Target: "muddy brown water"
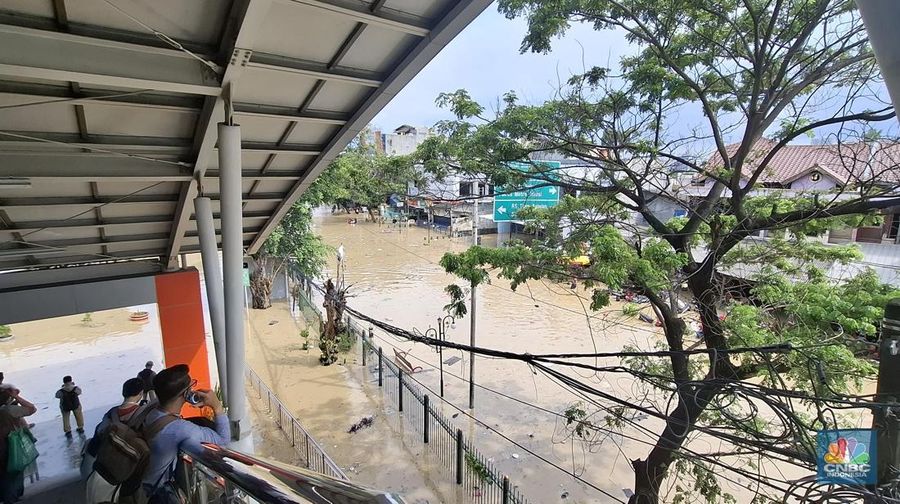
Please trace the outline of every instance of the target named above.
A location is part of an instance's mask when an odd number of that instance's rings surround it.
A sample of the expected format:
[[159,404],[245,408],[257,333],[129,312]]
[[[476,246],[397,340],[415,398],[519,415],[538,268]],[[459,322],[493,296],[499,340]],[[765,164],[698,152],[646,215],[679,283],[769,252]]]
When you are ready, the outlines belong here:
[[[445,400],[466,410],[462,412],[445,403],[443,411],[458,415],[454,422],[476,440],[474,444],[534,502],[613,502],[625,498],[633,480],[629,459],[644,455],[649,449],[647,433],[630,433],[637,441],[612,434],[602,444],[587,446],[566,436],[565,420],[556,414],[583,400],[542,374],[535,374],[525,363],[476,357],[475,382],[492,390],[476,389],[475,420],[467,417],[469,354],[451,350],[444,352],[444,361],[456,357],[458,361],[445,367]],[[366,314],[407,330],[435,327],[448,300],[443,288],[456,281],[437,264],[444,252],[465,250],[471,243],[472,237],[450,238],[435,232],[429,244],[427,231],[418,227],[400,228],[367,223],[348,225],[345,218],[319,213],[315,224],[327,243],[335,247],[343,245],[346,254],[344,279],[351,285],[349,305]],[[508,281],[494,278],[490,284],[477,288],[476,345],[517,352],[548,353],[615,351],[630,343],[647,349],[659,336],[655,327],[622,315],[619,305],[599,313],[584,313],[589,302],[584,290],[573,291],[568,285],[535,282],[511,292]],[[411,353],[413,363],[425,369],[413,376],[437,394],[439,386],[439,356],[433,348],[398,339],[376,330],[377,341],[390,356],[394,348]],[[566,371],[602,391],[626,397],[632,394],[633,380],[621,374],[595,375],[588,371]],[[469,343],[469,316],[459,319],[446,331],[450,341]],[[649,417],[638,422],[653,433],[661,426]],[[585,405],[593,420],[601,423],[605,414]],[[608,493],[606,495],[574,479],[572,472]],[[481,243],[488,245],[497,238],[488,234]]]
[[[581,395],[517,361],[476,357],[475,382],[485,388],[476,388],[475,410],[468,411],[469,356],[461,351],[445,350],[443,359],[458,358],[452,365],[445,365],[445,414],[458,414],[454,420],[479,450],[533,502],[626,502],[635,479],[630,460],[646,457],[663,428],[663,422],[651,415],[635,414],[631,425],[596,434],[590,443],[572,438],[560,413],[575,405],[584,409],[594,425],[605,426],[609,408],[618,406],[613,400]],[[472,237],[451,237],[416,227],[380,226],[374,223],[347,224],[346,217],[318,212],[315,226],[329,245],[345,247],[345,282],[351,286],[349,305],[363,313],[407,330],[434,328],[448,301],[444,287],[459,280],[445,273],[438,263],[444,253],[462,251],[471,246]],[[525,353],[568,353],[615,352],[630,344],[644,350],[654,350],[663,340],[661,329],[622,314],[622,304],[616,302],[600,312],[589,311],[589,291],[549,282],[530,282],[511,292],[508,281],[493,276],[491,283],[477,289],[476,346]],[[412,363],[425,369],[413,376],[436,398],[439,384],[438,353],[432,348],[376,331],[376,342],[392,357],[394,348],[410,352]],[[598,372],[556,366],[566,374],[616,398],[638,401],[648,391],[627,373]],[[754,460],[726,456],[719,460],[727,467],[735,467],[776,480],[794,480],[811,474],[792,465]],[[712,466],[724,490],[733,494],[739,502],[749,502],[755,494],[756,483],[728,469]],[[732,451],[732,446],[700,433],[685,443],[687,449],[700,454]],[[450,341],[469,343],[470,319],[464,316],[446,331]],[[676,483],[691,487],[692,482],[668,479],[661,493],[664,501],[672,500]],[[582,359],[576,362],[597,365],[620,365],[619,359]],[[657,411],[667,411],[667,396],[649,394]],[[860,414],[854,421],[860,428],[870,425],[870,417]],[[496,245],[497,235],[482,236],[482,245]],[[329,266],[332,275],[336,264],[334,259]]]

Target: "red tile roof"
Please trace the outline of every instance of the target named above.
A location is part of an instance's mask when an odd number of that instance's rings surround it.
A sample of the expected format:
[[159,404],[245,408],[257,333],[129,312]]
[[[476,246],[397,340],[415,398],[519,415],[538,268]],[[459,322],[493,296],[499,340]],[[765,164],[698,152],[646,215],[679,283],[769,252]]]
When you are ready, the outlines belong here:
[[[787,184],[814,170],[820,171],[834,179],[838,184],[843,185],[848,181],[857,182],[870,180],[880,172],[890,172],[893,181],[900,181],[898,170],[900,163],[900,144],[891,144],[888,148],[879,149],[875,146],[861,142],[836,145],[788,145],[780,149],[772,158],[758,179],[758,183],[770,183]],[[743,179],[748,178],[754,172],[776,144],[774,140],[762,139],[754,145],[743,167]],[[721,155],[715,151],[706,163],[711,168],[722,165]],[[740,144],[731,144],[726,147],[728,154],[732,156]],[[881,163],[881,169],[870,170],[870,159],[874,169],[878,159]],[[879,158],[873,155],[873,151],[884,153]]]

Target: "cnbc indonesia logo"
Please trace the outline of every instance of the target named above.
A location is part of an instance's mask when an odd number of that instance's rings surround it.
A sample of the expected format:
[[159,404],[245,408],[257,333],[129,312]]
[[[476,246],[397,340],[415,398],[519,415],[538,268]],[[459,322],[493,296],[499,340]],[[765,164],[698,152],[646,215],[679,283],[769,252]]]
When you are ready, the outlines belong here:
[[822,482],[852,484],[874,484],[876,479],[875,462],[875,440],[874,431],[867,429],[844,429],[840,430],[827,430],[819,431],[817,436],[818,452],[818,480]]

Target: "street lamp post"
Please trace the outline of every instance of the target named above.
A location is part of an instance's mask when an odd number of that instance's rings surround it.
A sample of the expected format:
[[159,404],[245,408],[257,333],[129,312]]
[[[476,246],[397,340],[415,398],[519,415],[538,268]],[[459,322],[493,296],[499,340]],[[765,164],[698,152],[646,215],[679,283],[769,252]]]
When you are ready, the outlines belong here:
[[[455,318],[451,315],[445,315],[447,316],[437,318],[438,325],[437,329],[429,327],[424,333],[426,337],[433,337],[442,343],[446,341],[446,332],[449,327],[455,327]],[[440,397],[444,398],[444,384],[443,361],[443,345],[437,344],[437,350],[439,357],[440,387]]]

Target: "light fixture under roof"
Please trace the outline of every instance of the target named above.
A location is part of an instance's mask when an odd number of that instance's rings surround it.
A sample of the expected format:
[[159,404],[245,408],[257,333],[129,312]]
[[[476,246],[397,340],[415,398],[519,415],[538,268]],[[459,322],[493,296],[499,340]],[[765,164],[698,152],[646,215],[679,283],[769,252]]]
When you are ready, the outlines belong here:
[[0,177],[0,189],[9,188],[31,188],[31,180],[26,177]]

